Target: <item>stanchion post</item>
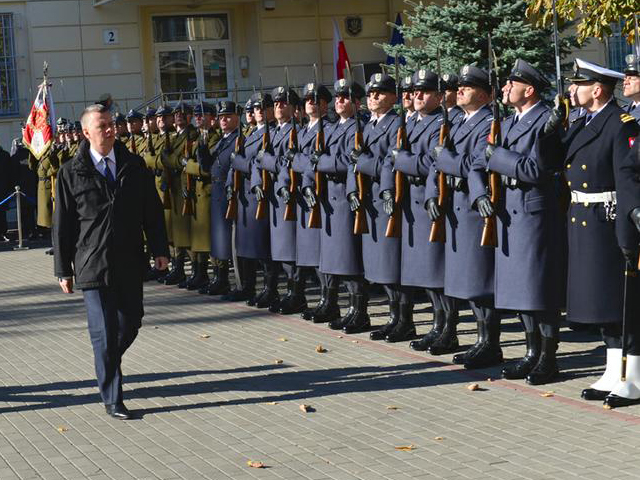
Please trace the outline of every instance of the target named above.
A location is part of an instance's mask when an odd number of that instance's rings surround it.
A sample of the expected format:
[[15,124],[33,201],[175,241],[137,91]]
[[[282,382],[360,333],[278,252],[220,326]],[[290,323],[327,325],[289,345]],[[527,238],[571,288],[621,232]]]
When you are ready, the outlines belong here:
[[18,238],[18,246],[13,248],[16,250],[25,250],[29,247],[24,247],[23,244],[22,217],[21,219],[21,197],[23,194],[21,191],[20,186],[15,186],[16,207],[17,211],[17,216]]

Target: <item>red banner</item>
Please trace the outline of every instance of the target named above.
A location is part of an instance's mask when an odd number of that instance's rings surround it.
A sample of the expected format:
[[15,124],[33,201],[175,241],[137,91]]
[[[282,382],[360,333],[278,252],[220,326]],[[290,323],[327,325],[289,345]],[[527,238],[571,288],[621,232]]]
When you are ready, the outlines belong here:
[[23,141],[24,145],[30,150],[34,157],[38,160],[46,153],[54,138],[53,103],[46,80],[39,86],[37,95],[24,128]]

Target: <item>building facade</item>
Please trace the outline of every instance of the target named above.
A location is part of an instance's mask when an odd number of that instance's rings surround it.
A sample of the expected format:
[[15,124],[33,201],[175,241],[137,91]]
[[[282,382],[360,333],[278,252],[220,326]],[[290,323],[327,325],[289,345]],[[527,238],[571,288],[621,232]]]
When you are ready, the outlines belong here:
[[[387,55],[373,44],[388,41],[391,29],[388,24],[407,7],[402,0],[46,0],[0,1],[0,24],[2,35],[0,74],[0,144],[6,146],[19,132],[19,122],[26,117],[43,74],[43,63],[46,62],[57,116],[76,118],[85,106],[96,101],[103,93],[110,93],[120,111],[139,106],[163,93],[175,100],[181,95],[191,99],[195,90],[206,100],[233,99],[237,84],[239,100],[246,98],[261,79],[266,88],[284,80],[284,66],[288,66],[291,83],[299,86],[312,78],[311,64],[318,64],[320,82],[333,82],[333,19],[339,27],[354,69],[354,76],[362,81]],[[585,58],[605,64],[605,50],[597,41],[580,52]]]

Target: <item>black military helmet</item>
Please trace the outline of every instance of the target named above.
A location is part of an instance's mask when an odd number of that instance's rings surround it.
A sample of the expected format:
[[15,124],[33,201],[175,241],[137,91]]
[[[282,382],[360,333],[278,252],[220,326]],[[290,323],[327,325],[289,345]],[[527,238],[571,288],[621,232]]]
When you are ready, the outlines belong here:
[[142,121],[143,119],[143,115],[139,112],[136,110],[132,109],[127,113],[126,117],[126,121],[129,122],[136,120],[138,120]]
[[75,121],[74,124],[74,128],[76,132],[81,132],[82,130],[82,126],[80,121]]
[[318,84],[314,82],[310,82],[305,85],[303,91],[303,98],[306,100],[310,98],[313,98],[317,95],[318,100],[324,100],[328,103],[332,101],[332,96],[330,92],[324,85]]
[[194,115],[201,115],[205,114],[216,115],[216,110],[215,106],[210,104],[206,102],[202,102],[202,103],[203,104],[197,103],[193,110]]
[[365,91],[361,85],[354,81],[349,81],[343,78],[338,80],[334,84],[334,90],[336,96],[348,96],[350,93],[352,99],[360,99],[365,96]]
[[252,112],[253,112],[253,103],[251,97],[250,99],[246,101],[245,106],[245,111]]
[[272,96],[269,94],[263,94],[260,92],[256,92],[251,96],[251,100],[253,108],[260,107],[264,104],[265,108],[273,107],[274,104]]
[[157,111],[156,108],[149,106],[146,109],[144,116],[147,119],[155,116]]
[[459,86],[474,86],[479,87],[491,94],[491,89],[489,79],[489,73],[485,70],[479,67],[472,65],[465,65],[461,70],[459,78]]
[[298,95],[293,88],[289,87],[288,98],[287,97],[287,92],[285,87],[280,86],[273,89],[272,94],[274,102],[284,101],[288,100],[290,104],[295,106],[299,104],[300,100]]
[[412,83],[414,90],[428,91],[437,90],[438,88],[438,78],[437,74],[425,69],[420,69],[413,74]]
[[156,114],[154,114],[158,117],[163,116],[168,116],[174,114],[173,110],[170,105],[163,104],[156,110]]
[[58,128],[59,128],[67,124],[68,122],[69,121],[65,118],[61,117],[57,119],[56,124]]
[[385,73],[375,73],[370,77],[369,88],[369,92],[374,91],[383,91],[388,92],[395,93],[396,89],[396,85],[394,79]]
[[403,92],[409,92],[413,91],[415,86],[414,84],[412,75],[407,75],[402,78],[401,83],[401,87]]
[[550,83],[545,76],[534,67],[525,61],[520,59],[517,59],[508,78],[509,80],[522,82],[533,86],[538,91],[542,91],[550,87]]
[[441,76],[441,86],[444,91],[458,90],[459,80],[458,75],[446,73]]
[[624,75],[620,73],[603,67],[599,65],[576,58],[574,62],[573,70],[574,76],[568,79],[571,83],[577,83],[594,81],[614,87],[618,80],[623,79]]
[[193,109],[190,105],[183,101],[180,101],[175,107],[173,112],[174,114],[179,112],[185,114],[185,115],[193,113]]
[[629,54],[625,56],[625,61],[626,65],[624,71],[625,75],[634,76],[640,76],[640,56],[633,54]]
[[126,119],[124,115],[122,113],[118,112],[113,115],[113,120],[116,124],[121,123],[126,123]]
[[236,104],[232,101],[220,101],[218,104],[218,115],[229,114],[233,114],[237,113],[237,108]]

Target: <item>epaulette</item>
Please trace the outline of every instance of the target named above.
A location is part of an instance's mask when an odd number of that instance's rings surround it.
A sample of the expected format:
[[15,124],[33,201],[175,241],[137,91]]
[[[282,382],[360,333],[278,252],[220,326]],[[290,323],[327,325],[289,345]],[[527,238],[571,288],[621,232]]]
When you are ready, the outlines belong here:
[[635,118],[631,115],[627,113],[624,113],[620,115],[620,118],[623,123],[626,123],[631,121],[635,121]]

